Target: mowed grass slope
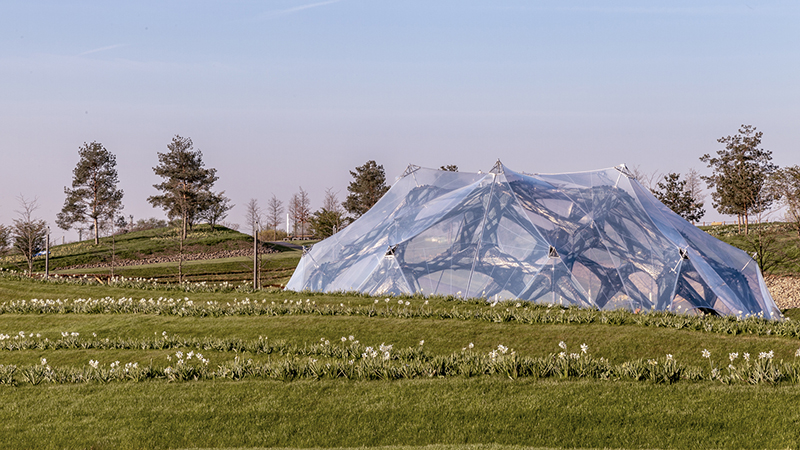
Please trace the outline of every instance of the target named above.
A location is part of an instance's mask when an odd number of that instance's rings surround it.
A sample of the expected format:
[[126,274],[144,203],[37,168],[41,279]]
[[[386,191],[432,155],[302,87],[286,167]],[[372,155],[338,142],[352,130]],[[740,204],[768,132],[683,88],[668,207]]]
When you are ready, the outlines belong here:
[[[103,263],[110,263],[113,255],[116,260],[134,260],[157,257],[168,257],[177,255],[180,247],[178,227],[166,227],[120,234],[113,237],[103,237],[97,246],[92,239],[61,245],[52,245],[51,249],[50,266],[51,270],[77,265]],[[252,236],[218,225],[213,228],[206,224],[196,224],[189,233],[184,243],[184,254],[209,253],[232,250],[252,249]],[[0,259],[0,268],[20,270],[26,268],[21,256],[17,255]],[[45,262],[43,257],[36,257],[34,271],[43,271]],[[263,248],[278,251],[286,250],[286,247],[263,244]]]

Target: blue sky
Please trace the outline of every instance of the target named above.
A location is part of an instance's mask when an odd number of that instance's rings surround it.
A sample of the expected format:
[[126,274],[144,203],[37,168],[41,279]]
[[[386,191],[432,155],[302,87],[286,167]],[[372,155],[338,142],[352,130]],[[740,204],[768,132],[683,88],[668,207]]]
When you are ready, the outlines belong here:
[[[139,218],[164,216],[145,201],[159,180],[151,171],[174,134],[191,137],[209,167],[218,168],[218,185],[237,205],[227,220],[242,223],[245,203],[254,197],[263,205],[273,193],[285,202],[302,186],[311,196],[313,208],[320,206],[326,188],[333,188],[344,199],[350,170],[372,158],[385,167],[390,183],[410,163],[430,167],[456,163],[463,171],[488,170],[498,158],[514,170],[545,173],[597,169],[625,163],[648,172],[708,171],[697,158],[721,148],[715,139],[735,133],[741,124],[752,124],[765,133],[763,143],[780,166],[800,164],[796,133],[800,107],[800,6],[797,2],[733,1],[686,2],[454,1],[150,1],[34,1],[0,3],[0,223],[10,224],[19,194],[40,199],[38,215],[52,222],[61,207],[81,143],[98,141],[117,156],[126,214]],[[707,220],[718,218],[707,201]],[[55,239],[63,233],[53,225]]]

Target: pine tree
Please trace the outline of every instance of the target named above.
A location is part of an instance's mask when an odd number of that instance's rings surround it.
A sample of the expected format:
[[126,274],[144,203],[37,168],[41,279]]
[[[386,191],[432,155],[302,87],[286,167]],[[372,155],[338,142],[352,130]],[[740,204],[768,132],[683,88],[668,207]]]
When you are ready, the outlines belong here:
[[350,171],[350,175],[355,179],[349,183],[348,190],[350,193],[343,204],[345,209],[356,218],[367,212],[389,189],[387,185],[383,166],[377,164],[374,160],[370,160],[362,166],[356,167],[356,172]]
[[684,219],[693,223],[699,221],[705,213],[702,202],[696,202],[690,190],[686,188],[687,180],[680,180],[679,173],[670,173],[664,176],[663,180],[657,183],[657,188],[653,194],[664,204],[677,214],[684,218]]
[[73,172],[72,188],[63,188],[67,196],[61,212],[57,216],[56,222],[59,227],[65,230],[69,229],[76,223],[85,223],[91,221],[93,227],[95,244],[99,243],[100,220],[112,218],[122,207],[123,190],[117,189],[118,179],[116,168],[116,157],[96,141],[78,148],[79,160]]
[[717,151],[717,156],[712,158],[708,153],[699,158],[713,170],[712,176],[701,177],[712,191],[713,207],[723,214],[736,215],[740,224],[744,221],[746,234],[748,230],[749,216],[766,211],[771,205],[774,199],[768,189],[764,189],[768,178],[778,167],[772,163],[771,151],[759,148],[763,134],[751,125],[742,125],[738,134],[721,138],[716,141],[725,145],[725,148]]
[[159,165],[153,168],[155,174],[163,178],[163,182],[153,186],[163,194],[148,197],[148,201],[155,207],[160,207],[164,209],[170,219],[181,218],[181,235],[185,240],[188,225],[202,210],[207,201],[214,183],[218,180],[215,169],[205,169],[202,157],[202,151],[194,151],[191,139],[176,135],[167,147],[169,151],[165,153],[158,153]]

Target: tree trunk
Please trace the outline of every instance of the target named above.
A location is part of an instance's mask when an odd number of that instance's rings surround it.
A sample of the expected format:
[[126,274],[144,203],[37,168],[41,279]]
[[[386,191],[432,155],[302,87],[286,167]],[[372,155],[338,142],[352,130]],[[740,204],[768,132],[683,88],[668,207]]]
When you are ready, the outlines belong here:
[[745,235],[748,235],[749,233],[749,219],[747,215],[745,213],[744,217],[745,231]]
[[99,243],[99,235],[98,224],[98,220],[97,218],[93,218],[94,228],[94,237],[95,245],[98,245]]
[[178,280],[179,284],[182,284],[183,280],[182,279],[182,272],[183,250],[183,244],[184,238],[182,233],[180,237],[179,254],[179,259],[178,276]]
[[258,260],[257,232],[256,224],[253,224],[253,285],[253,289],[256,290],[258,289],[258,271],[259,267]]

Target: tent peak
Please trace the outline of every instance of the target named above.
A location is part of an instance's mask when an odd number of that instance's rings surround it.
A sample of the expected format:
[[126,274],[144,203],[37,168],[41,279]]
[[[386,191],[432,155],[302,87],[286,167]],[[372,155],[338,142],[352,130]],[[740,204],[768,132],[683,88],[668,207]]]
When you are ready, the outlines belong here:
[[614,169],[615,169],[630,179],[634,179],[636,178],[632,172],[627,168],[626,163],[625,165],[624,163],[614,167]]
[[422,167],[413,164],[409,164],[403,173],[399,178],[403,178],[415,172],[421,168]]
[[504,173],[504,167],[499,158],[493,167],[489,172],[492,173],[496,174],[500,174]]

